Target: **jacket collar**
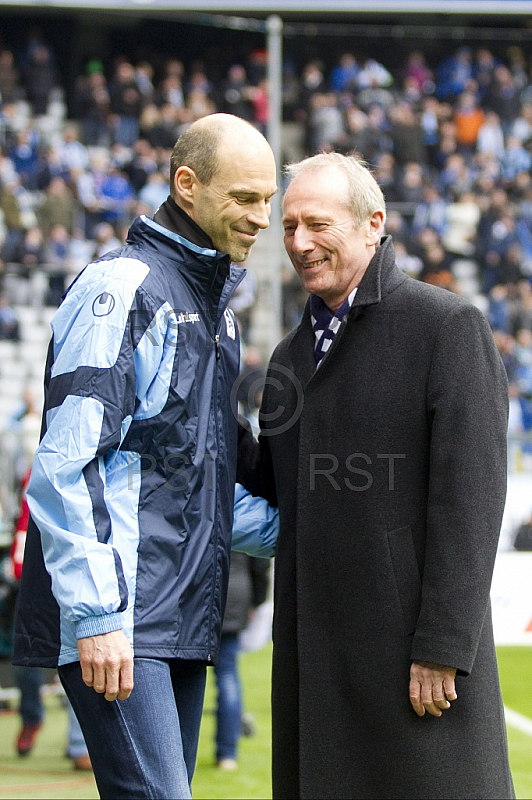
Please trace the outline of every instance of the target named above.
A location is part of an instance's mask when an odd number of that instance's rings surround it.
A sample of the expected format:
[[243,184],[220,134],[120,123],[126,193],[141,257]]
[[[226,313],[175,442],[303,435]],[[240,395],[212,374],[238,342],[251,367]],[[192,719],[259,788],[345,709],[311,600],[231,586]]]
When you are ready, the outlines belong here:
[[195,222],[184,210],[180,208],[171,196],[168,196],[167,200],[163,202],[154,214],[153,219],[161,225],[171,231],[180,235],[192,243],[203,248],[211,249],[215,249],[211,239]]
[[194,243],[180,234],[168,228],[151,218],[142,215],[134,220],[129,230],[127,240],[131,244],[142,243],[145,247],[154,249],[159,257],[165,260],[169,269],[175,268],[180,274],[200,295],[204,296],[212,314],[216,314],[220,312],[222,295],[225,303],[245,274],[245,269],[231,265],[229,255]]

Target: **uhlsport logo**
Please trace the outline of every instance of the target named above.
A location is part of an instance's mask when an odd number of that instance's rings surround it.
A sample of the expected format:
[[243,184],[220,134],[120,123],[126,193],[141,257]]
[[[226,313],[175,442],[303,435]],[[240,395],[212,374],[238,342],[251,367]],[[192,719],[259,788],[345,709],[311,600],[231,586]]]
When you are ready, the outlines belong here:
[[193,323],[200,322],[200,316],[198,312],[180,312],[177,316],[176,321],[178,324],[185,323]]
[[109,292],[103,292],[93,301],[92,308],[93,314],[98,317],[101,317],[109,315],[115,307],[116,303],[115,298]]

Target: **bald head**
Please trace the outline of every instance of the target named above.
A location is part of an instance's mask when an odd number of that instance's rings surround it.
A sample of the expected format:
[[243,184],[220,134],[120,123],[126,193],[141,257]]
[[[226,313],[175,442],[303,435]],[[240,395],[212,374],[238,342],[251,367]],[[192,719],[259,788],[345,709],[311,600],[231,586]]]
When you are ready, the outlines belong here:
[[179,207],[183,209],[210,238],[218,251],[228,253],[233,261],[238,263],[246,260],[260,230],[268,227],[271,209],[270,200],[277,190],[275,161],[272,150],[263,135],[248,122],[230,114],[213,114],[198,120],[183,133],[175,145],[171,159],[171,195]]
[[203,117],[192,124],[181,134],[172,151],[170,163],[170,182],[171,192],[174,197],[174,179],[177,169],[181,166],[186,166],[192,169],[201,183],[208,185],[219,168],[221,159],[225,156],[230,157],[249,148],[260,153],[271,152],[269,144],[261,133],[252,125],[239,117],[229,114],[217,113]]

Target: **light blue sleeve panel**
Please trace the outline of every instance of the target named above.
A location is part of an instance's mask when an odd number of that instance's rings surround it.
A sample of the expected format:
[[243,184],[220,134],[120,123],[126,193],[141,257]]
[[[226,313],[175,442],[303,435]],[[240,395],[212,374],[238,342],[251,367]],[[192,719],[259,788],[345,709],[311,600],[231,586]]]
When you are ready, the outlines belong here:
[[264,498],[252,495],[238,482],[235,487],[234,504],[234,517],[231,549],[252,556],[267,558],[274,556],[279,530],[279,513],[277,508],[272,508]]
[[51,377],[72,372],[81,366],[105,369],[115,364],[121,349],[124,332],[137,290],[149,271],[144,263],[136,259],[122,257],[115,260],[110,268],[109,262],[98,262],[89,266],[76,283],[56,313],[51,323],[54,335],[54,362]]
[[[94,459],[98,446],[104,411],[103,405],[98,399],[68,395],[54,415],[35,456],[27,494],[30,511],[41,533],[44,561],[52,581],[52,591],[66,619],[75,623],[86,617],[113,614],[119,610],[123,599],[114,548],[109,544],[99,541],[95,525],[94,507],[82,469]],[[115,629],[122,626],[117,618]]]
[[[120,258],[115,261],[91,264],[68,294],[53,320],[55,359],[48,391],[47,429],[35,455],[27,494],[30,511],[40,531],[45,564],[52,580],[52,590],[65,619],[76,625],[77,638],[122,628],[121,614],[127,607],[132,588],[130,554],[118,552],[123,538],[119,519],[110,512],[106,499],[107,465],[106,453],[116,452],[128,429],[138,403],[144,408],[147,395],[157,387],[149,407],[161,406],[165,388],[155,380],[162,365],[166,377],[171,372],[170,361],[176,347],[163,348],[166,339],[167,309],[158,309],[140,286],[149,268],[135,259]],[[152,340],[144,339],[138,352],[133,339],[140,323],[153,331]],[[139,315],[131,323],[131,313]]]

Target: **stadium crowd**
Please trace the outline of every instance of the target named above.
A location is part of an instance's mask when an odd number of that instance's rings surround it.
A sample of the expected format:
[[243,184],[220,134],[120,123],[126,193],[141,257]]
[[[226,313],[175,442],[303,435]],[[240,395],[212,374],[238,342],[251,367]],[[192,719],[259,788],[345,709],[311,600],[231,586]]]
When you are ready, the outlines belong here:
[[[459,292],[464,290],[459,275],[469,275],[472,299],[487,314],[508,372],[511,402],[510,431],[532,431],[532,68],[520,47],[510,46],[502,58],[485,46],[462,46],[433,66],[421,49],[412,50],[399,70],[389,67],[356,51],[339,53],[332,68],[315,59],[299,67],[287,59],[283,79],[283,159],[288,162],[319,151],[356,152],[371,165],[390,208],[385,231],[393,235],[399,265],[413,277]],[[244,63],[231,64],[222,80],[211,78],[208,61],[196,60],[188,64],[175,57],[134,62],[118,55],[108,67],[93,57],[77,78],[68,98],[55,63],[53,48],[36,32],[23,49],[14,52],[4,41],[0,54],[0,268],[5,291],[0,299],[0,338],[18,339],[16,306],[29,299],[32,272],[43,269],[47,277],[42,302],[56,307],[70,281],[88,261],[122,243],[133,216],[153,213],[168,194],[168,168],[171,149],[180,132],[196,119],[216,111],[230,112],[249,120],[264,132],[268,121],[267,53],[255,49]],[[297,282],[287,274],[284,286],[284,322],[287,329],[297,322],[304,300]],[[254,293],[242,305],[245,339],[249,345],[249,315]]]

